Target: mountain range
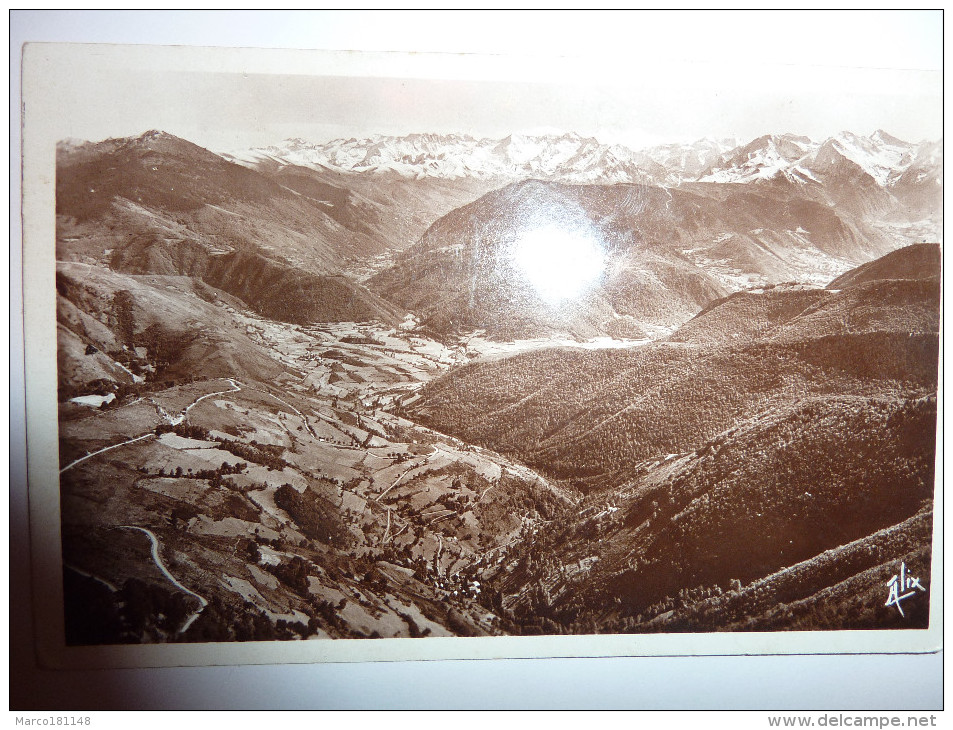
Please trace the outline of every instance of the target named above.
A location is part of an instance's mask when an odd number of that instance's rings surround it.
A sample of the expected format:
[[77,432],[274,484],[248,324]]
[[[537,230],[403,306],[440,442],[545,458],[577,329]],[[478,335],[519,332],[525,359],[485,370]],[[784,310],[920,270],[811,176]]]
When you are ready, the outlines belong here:
[[747,182],[781,176],[802,183],[817,181],[817,175],[844,160],[854,164],[881,187],[895,187],[909,168],[921,184],[928,176],[930,185],[941,184],[940,146],[935,143],[907,143],[879,129],[867,138],[847,131],[819,142],[792,134],[762,136],[741,146],[735,139],[701,139],[691,143],[666,144],[635,150],[620,144],[607,144],[573,133],[554,135],[513,134],[501,139],[478,138],[460,134],[413,134],[401,137],[385,136],[314,143],[298,138],[267,147],[227,153],[223,157],[255,168],[270,164],[356,172],[390,172],[407,177],[528,179],[537,178],[569,183],[651,183],[672,187],[684,182]]
[[[261,171],[310,170],[402,181],[492,180],[494,191],[434,222],[415,245],[394,253],[395,264],[367,282],[372,290],[405,308],[419,311],[437,334],[447,328],[487,328],[503,337],[528,337],[560,331],[573,336],[613,335],[638,337],[674,327],[710,299],[744,287],[794,281],[824,283],[848,269],[900,245],[938,238],[941,165],[939,144],[908,144],[880,130],[866,138],[846,132],[820,142],[793,135],[767,135],[740,146],[731,141],[701,140],[693,144],[660,146],[638,151],[576,135],[513,135],[499,140],[432,134],[340,140],[318,145],[299,139],[226,157]],[[578,306],[555,312],[530,291],[511,263],[514,241],[531,227],[558,227],[567,216],[576,228],[590,229],[606,257],[606,273]]]
[[[879,131],[868,138],[844,134],[818,145],[800,136],[764,137],[719,156],[700,180],[742,172],[735,182],[683,182],[676,187],[631,183],[575,183],[535,179],[513,182],[477,175],[446,179],[426,161],[432,158],[472,164],[484,157],[453,157],[454,145],[478,145],[487,159],[572,160],[571,169],[590,170],[578,149],[604,149],[596,141],[577,136],[511,137],[505,144],[435,135],[377,139],[374,159],[393,158],[397,150],[419,174],[413,176],[362,169],[353,150],[368,146],[352,140],[319,147],[299,142],[241,166],[172,135],[152,130],[140,136],[93,143],[65,141],[57,149],[57,229],[61,287],[82,314],[71,314],[68,329],[107,306],[117,289],[125,292],[129,308],[139,306],[139,291],[114,280],[118,277],[187,277],[185,289],[204,299],[230,301],[267,317],[289,323],[372,321],[397,324],[410,313],[427,334],[443,341],[480,330],[501,339],[548,337],[652,339],[673,331],[711,303],[740,290],[796,282],[822,286],[852,268],[919,238],[940,216],[929,204],[937,185],[938,145],[909,145]],[[532,284],[520,252],[527,238],[551,235],[554,230],[588,242],[601,258],[601,268],[575,298],[552,302]],[[195,353],[231,339],[209,325],[195,330],[186,312],[150,323],[155,349],[180,340],[188,329]],[[100,275],[74,286],[69,262],[96,264]],[[87,321],[80,336],[102,351],[114,340]],[[663,149],[671,165],[702,164],[682,147]],[[324,161],[351,159],[351,170],[302,165],[321,151]],[[105,361],[89,372],[129,381],[129,375]],[[718,147],[705,142],[700,149],[713,156]],[[554,249],[546,258],[556,262],[566,254]],[[105,289],[80,294],[98,280]]]

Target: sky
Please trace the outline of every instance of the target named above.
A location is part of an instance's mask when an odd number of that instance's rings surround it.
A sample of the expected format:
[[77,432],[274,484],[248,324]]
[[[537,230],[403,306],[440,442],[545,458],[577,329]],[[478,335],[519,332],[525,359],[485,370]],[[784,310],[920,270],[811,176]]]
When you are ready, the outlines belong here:
[[[513,132],[570,131],[638,148],[668,142],[687,142],[704,137],[749,140],[766,133],[793,133],[823,139],[845,129],[867,135],[879,128],[908,141],[942,138],[942,16],[934,12],[740,12],[680,13],[569,14],[478,14],[468,20],[499,40],[497,46],[457,40],[457,45],[427,43],[441,31],[424,32],[439,14],[360,15],[380,21],[368,27],[371,37],[383,26],[399,38],[408,24],[417,32],[414,47],[445,52],[455,48],[511,54],[484,58],[462,54],[376,57],[366,64],[354,55],[315,58],[282,52],[219,50],[198,56],[190,49],[132,47],[115,56],[109,46],[61,47],[42,86],[55,103],[43,109],[57,136],[94,140],[133,135],[158,127],[220,153],[273,144],[292,136],[320,143],[330,139],[419,132],[464,133],[497,139]],[[342,16],[318,13],[300,17],[326,20],[324,38]],[[523,35],[524,43],[499,43]],[[531,31],[540,43],[525,42]],[[347,32],[339,45],[348,48]]]

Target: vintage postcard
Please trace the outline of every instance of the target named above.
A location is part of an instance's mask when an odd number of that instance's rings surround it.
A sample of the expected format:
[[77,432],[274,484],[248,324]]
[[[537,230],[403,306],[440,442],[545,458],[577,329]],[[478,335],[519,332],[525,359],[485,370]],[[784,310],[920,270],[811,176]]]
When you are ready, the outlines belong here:
[[942,192],[942,86],[939,72],[845,69],[675,66],[646,77],[580,60],[124,46],[33,44],[25,48],[23,88],[24,251],[32,562],[40,655],[51,666],[116,666],[492,657],[936,651],[941,647],[940,464],[937,446]]

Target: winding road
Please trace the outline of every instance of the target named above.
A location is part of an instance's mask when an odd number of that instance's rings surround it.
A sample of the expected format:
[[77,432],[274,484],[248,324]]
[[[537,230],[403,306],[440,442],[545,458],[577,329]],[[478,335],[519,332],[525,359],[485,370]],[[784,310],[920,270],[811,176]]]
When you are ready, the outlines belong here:
[[188,618],[178,630],[178,634],[184,633],[198,617],[204,608],[208,605],[208,601],[202,596],[189,589],[183,585],[172,575],[163,562],[159,554],[159,543],[157,538],[151,530],[142,527],[129,525],[122,525],[121,528],[135,530],[145,533],[149,538],[151,542],[151,552],[153,560],[158,568],[170,582],[182,591],[196,598],[200,602],[200,607],[191,615]]
[[[379,503],[387,493],[396,487],[401,481],[405,477],[413,471],[422,468],[427,465],[429,459],[437,454],[438,449],[435,446],[434,449],[430,454],[422,455],[423,459],[423,463],[415,463],[397,477],[391,485],[373,499]],[[412,461],[420,457],[412,457]]]
[[[159,406],[161,413],[168,417],[173,426],[183,422],[189,411],[201,401],[212,396],[242,391],[241,387],[233,378],[223,378],[231,384],[232,388],[228,390],[214,392],[198,397],[177,416],[171,417]],[[156,434],[151,431],[145,434],[103,448],[79,458],[60,469],[60,474],[87,460],[107,451],[150,438],[154,438]]]
[[103,448],[79,458],[75,460],[60,470],[60,475],[73,467],[91,458],[107,451],[121,447],[132,443],[150,438],[154,438],[156,434],[152,432]]
[[242,391],[242,387],[232,378],[222,378],[230,383],[232,387],[230,390],[220,391],[209,393],[198,398],[185,408],[173,423],[174,426],[182,422],[187,416],[189,411],[202,401],[213,396]]
[[258,391],[270,397],[294,411],[302,420],[305,427],[312,437],[318,439],[317,435],[310,424],[306,415],[289,403],[275,395],[266,391]]

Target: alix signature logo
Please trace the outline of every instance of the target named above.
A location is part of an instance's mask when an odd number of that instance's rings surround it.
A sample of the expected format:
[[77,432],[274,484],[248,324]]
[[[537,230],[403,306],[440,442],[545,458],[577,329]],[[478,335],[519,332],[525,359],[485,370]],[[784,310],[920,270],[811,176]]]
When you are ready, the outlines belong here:
[[895,574],[887,583],[888,589],[888,596],[885,606],[895,606],[902,616],[906,616],[905,615],[901,606],[901,602],[915,595],[917,590],[921,592],[927,592],[920,583],[920,579],[907,572],[906,567],[904,562],[902,562],[899,574]]

